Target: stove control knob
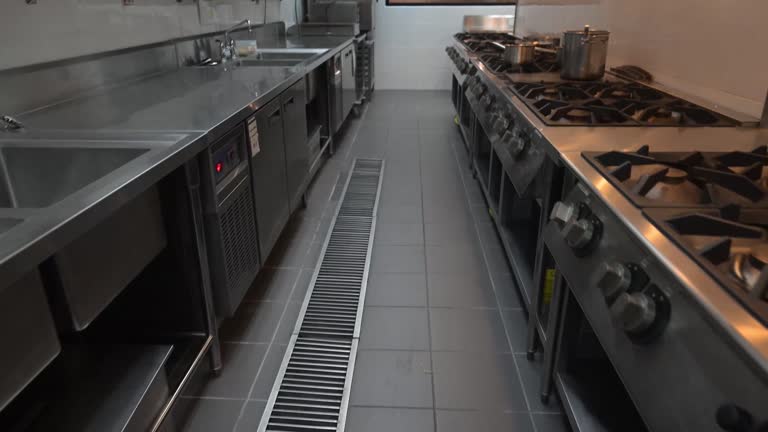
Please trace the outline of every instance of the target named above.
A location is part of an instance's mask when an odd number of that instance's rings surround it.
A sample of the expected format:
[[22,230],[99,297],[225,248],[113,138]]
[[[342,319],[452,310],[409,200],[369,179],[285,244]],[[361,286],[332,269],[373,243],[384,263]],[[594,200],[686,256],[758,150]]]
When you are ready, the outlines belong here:
[[730,432],[747,432],[752,431],[753,422],[753,418],[751,414],[740,406],[733,404],[726,404],[719,407],[716,412],[716,423],[724,430]]
[[559,201],[553,206],[552,211],[550,215],[550,220],[554,221],[560,224],[561,227],[571,222],[571,221],[576,215],[576,207],[572,204],[566,203]]
[[497,135],[501,136],[504,132],[509,126],[509,119],[508,121],[509,116],[508,112],[504,111],[497,111],[494,115],[494,121],[492,124],[493,128]]
[[608,304],[612,304],[616,298],[630,287],[632,279],[630,270],[623,264],[616,262],[604,262],[601,267],[598,275],[597,284]]
[[515,135],[509,148],[510,154],[514,157],[516,157],[523,153],[530,141],[528,135],[523,131],[516,131]]
[[594,235],[594,224],[588,220],[584,219],[578,219],[572,218],[570,223],[566,224],[563,228],[562,232],[566,242],[572,249],[580,249],[586,247],[592,239]]
[[473,65],[474,66],[470,66],[470,68],[468,74],[474,77],[478,71],[476,67]]
[[505,146],[508,148],[510,147],[513,139],[513,132],[510,130],[504,131],[500,138],[500,144],[501,146]]
[[495,98],[495,96],[490,94],[485,94],[481,100],[481,106],[483,106],[487,111],[490,110],[494,102]]
[[649,328],[654,322],[656,318],[656,304],[650,297],[643,293],[638,292],[629,294],[625,292],[618,296],[611,307],[611,312],[615,319],[617,319],[625,331],[629,333],[641,333]]

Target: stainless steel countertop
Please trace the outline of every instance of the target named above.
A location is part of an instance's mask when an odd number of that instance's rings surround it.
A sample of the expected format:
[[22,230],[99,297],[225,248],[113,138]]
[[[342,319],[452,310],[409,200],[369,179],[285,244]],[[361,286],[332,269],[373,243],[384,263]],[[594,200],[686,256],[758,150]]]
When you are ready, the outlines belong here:
[[228,69],[221,67],[184,67],[174,71],[145,78],[20,116],[19,120],[31,131],[56,129],[82,131],[100,130],[139,131],[159,131],[174,130],[209,131],[234,116],[241,120],[300,78],[304,70],[297,68],[271,67],[236,67]]
[[350,37],[293,37],[275,43],[273,47],[328,48],[326,52],[297,67],[188,67],[93,91],[71,100],[18,116],[27,128],[20,131],[0,133],[0,146],[94,147],[142,148],[148,151],[79,191],[48,207],[36,209],[0,209],[0,218],[18,219],[22,221],[0,235],[0,290],[9,285],[65,245],[87,231],[117,209],[194,157],[221,135],[256,111],[311,70],[333,56],[354,40]]
[[[678,151],[709,151],[750,150],[760,145],[768,145],[768,130],[749,127],[612,127],[546,126],[528,106],[508,88],[509,83],[488,71],[476,56],[468,53],[460,43],[454,42],[455,49],[464,50],[466,55],[485,76],[500,89],[506,98],[538,132],[537,142],[549,146],[548,152],[555,162],[566,167],[605,202],[615,215],[625,222],[626,226],[669,270],[688,290],[693,298],[713,317],[714,323],[733,339],[763,373],[768,373],[768,330],[748,312],[710,276],[681,249],[663,234],[616,188],[590,165],[582,156],[582,152],[593,151],[620,151],[635,150],[643,145],[649,145],[651,150]],[[543,73],[539,74],[518,74],[509,76],[524,81],[552,81],[558,78],[557,74]]]

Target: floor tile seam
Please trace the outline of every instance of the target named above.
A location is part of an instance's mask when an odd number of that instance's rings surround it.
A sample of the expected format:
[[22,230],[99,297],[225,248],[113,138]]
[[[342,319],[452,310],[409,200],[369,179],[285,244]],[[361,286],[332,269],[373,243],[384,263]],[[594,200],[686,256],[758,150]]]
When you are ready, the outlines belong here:
[[[270,341],[270,345],[267,350],[260,363],[256,374],[250,386],[247,399],[251,399],[257,382],[266,362],[269,353],[276,340],[277,336],[287,312],[290,302],[286,302],[283,308],[282,312],[274,330]],[[288,297],[289,299],[293,298],[293,294],[301,278],[301,270],[296,275],[294,280]],[[242,406],[234,426],[233,431],[237,429],[246,409],[247,401]],[[308,248],[305,252],[302,261],[305,262],[312,248]],[[326,203],[326,210],[330,201]],[[324,209],[323,214],[326,213]]]
[[454,350],[448,349],[436,349],[432,348],[428,350],[412,348],[394,348],[372,347],[367,347],[360,345],[357,351],[374,352],[385,352],[389,353],[398,352],[428,353],[433,354],[437,353],[448,354],[454,354],[459,353],[481,355],[508,356],[515,356],[523,353],[520,352],[470,349],[458,349]]
[[356,147],[359,134],[360,130],[365,122],[369,108],[369,104],[365,104],[363,111],[359,117],[359,122],[355,125],[356,127],[354,134],[351,140],[351,144],[344,155],[342,160],[348,161],[352,151],[352,149]]
[[223,344],[238,345],[263,345],[267,346],[268,349],[270,344],[270,342],[258,342],[248,341],[226,340],[221,340],[222,345]]
[[[432,321],[431,316],[429,288],[429,278],[425,278],[427,313],[428,346],[430,349],[430,354],[429,358],[430,364],[430,376],[433,416],[433,431],[437,432],[437,413],[435,408],[437,400],[436,398],[434,366],[434,359],[431,353],[433,344],[431,323]],[[420,134],[417,134],[417,139],[418,151],[417,156],[419,161],[418,165],[419,185],[421,208],[422,240],[426,245],[426,224],[425,213],[424,190],[424,182],[422,162],[422,152],[423,152]],[[427,246],[422,247],[423,255],[423,259],[425,275],[428,271]]]
[[194,396],[182,395],[178,398],[188,400],[215,400],[222,401],[243,402],[249,399],[240,398],[226,397],[204,396]]
[[[474,222],[476,234],[481,243],[481,248],[486,269],[491,280],[491,284],[493,288],[502,323],[507,339],[511,351],[514,352],[506,320],[500,308],[501,306],[497,287],[491,276],[491,270],[485,250],[482,246],[482,240],[480,234],[480,230],[477,222],[476,215],[472,214],[471,216]],[[531,404],[523,386],[522,374],[519,366],[517,362],[517,358],[513,355],[513,362],[524,401],[527,409],[530,414]],[[456,166],[459,170],[467,203],[469,203],[469,192],[467,182],[460,170],[461,164],[457,151],[456,146],[452,145]],[[533,416],[529,414],[534,432],[539,432],[533,420]]]
[[408,410],[419,411],[431,411],[433,408],[425,408],[409,406],[395,405],[381,405],[359,404],[354,404],[350,403],[348,407],[351,408],[363,408],[386,409]]

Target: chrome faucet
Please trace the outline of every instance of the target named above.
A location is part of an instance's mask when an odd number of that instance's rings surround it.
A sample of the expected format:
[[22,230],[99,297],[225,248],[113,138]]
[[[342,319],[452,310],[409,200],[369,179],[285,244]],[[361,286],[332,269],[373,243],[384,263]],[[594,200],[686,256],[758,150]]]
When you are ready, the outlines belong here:
[[246,19],[228,28],[224,33],[224,40],[220,41],[220,45],[222,53],[222,57],[225,61],[234,60],[237,58],[237,53],[235,47],[235,40],[229,34],[234,31],[247,24],[248,31],[251,32],[252,30],[251,19]]
[[24,128],[24,126],[21,122],[10,116],[4,115],[0,117],[0,130],[16,130]]

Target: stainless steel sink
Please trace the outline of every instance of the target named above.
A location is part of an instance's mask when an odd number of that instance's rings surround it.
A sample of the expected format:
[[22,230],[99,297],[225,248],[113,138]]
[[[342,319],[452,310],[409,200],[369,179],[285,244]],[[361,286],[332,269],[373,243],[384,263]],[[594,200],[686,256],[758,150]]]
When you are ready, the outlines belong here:
[[326,52],[328,49],[260,49],[252,56],[248,57],[244,57],[240,59],[241,64],[245,66],[295,66],[311,59]]
[[249,58],[241,59],[240,63],[242,66],[255,67],[261,66],[268,67],[290,67],[298,65],[303,63],[304,59],[267,59]]
[[[258,51],[253,57],[263,60],[279,60],[283,59],[294,60],[304,60],[316,56],[318,53],[311,51],[307,52],[307,51],[290,50],[282,51]],[[249,57],[246,57],[245,60],[249,59]]]
[[5,232],[9,230],[23,221],[22,219],[12,218],[0,218],[0,235],[4,234]]
[[[40,208],[52,205],[117,169],[149,150],[145,148],[112,148],[70,147],[6,146],[0,148],[0,208]],[[0,233],[4,226],[0,223]]]

